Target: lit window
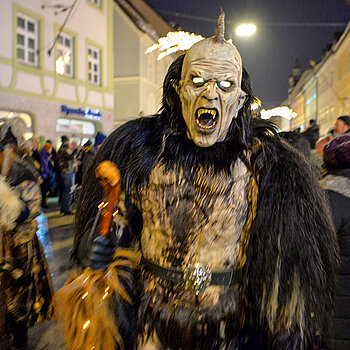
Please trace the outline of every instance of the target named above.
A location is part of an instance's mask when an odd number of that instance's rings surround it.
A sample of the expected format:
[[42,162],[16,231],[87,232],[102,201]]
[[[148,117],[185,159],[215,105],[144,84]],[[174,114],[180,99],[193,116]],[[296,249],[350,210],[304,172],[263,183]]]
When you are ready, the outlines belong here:
[[57,119],[56,130],[57,132],[66,133],[70,133],[82,135],[95,135],[96,131],[95,124],[92,122],[72,119],[62,118]]
[[96,85],[100,85],[101,83],[101,57],[100,59],[101,54],[100,50],[97,49],[93,47],[89,46],[88,49],[88,81],[93,84]]
[[74,62],[74,38],[64,33],[61,33],[58,39],[57,44],[57,49],[56,72],[57,74],[64,75],[70,77],[74,76],[73,66]]
[[23,14],[19,13],[17,15],[17,27],[16,31],[17,37],[16,44],[17,60],[34,66],[38,66],[38,21]]

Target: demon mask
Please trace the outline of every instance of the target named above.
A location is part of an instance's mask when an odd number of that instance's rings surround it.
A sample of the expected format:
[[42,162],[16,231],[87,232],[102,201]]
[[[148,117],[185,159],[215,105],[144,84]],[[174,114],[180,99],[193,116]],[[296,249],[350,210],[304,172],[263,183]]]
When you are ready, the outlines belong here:
[[244,104],[246,93],[241,90],[242,68],[242,63],[240,55],[236,47],[224,39],[224,15],[222,12],[219,18],[217,31],[215,36],[201,41],[192,46],[185,56],[182,68],[181,79],[177,90],[179,94],[182,105],[182,111],[185,122],[187,126],[187,136],[197,145],[203,147],[209,147],[216,143],[224,140],[226,136],[233,118],[237,117],[238,112]]

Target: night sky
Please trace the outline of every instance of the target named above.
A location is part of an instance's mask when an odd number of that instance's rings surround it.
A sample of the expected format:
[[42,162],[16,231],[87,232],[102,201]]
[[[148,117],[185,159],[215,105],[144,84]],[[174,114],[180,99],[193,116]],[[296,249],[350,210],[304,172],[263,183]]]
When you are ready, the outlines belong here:
[[[242,56],[243,64],[251,76],[254,94],[262,100],[264,106],[269,108],[277,106],[288,97],[288,79],[292,69],[295,58],[299,58],[302,70],[303,71],[311,67],[309,63],[310,59],[319,62],[323,51],[327,44],[332,42],[334,32],[344,30],[345,26],[314,26],[310,24],[321,23],[347,23],[350,19],[350,0],[223,0],[219,1],[211,0],[145,0],[150,5],[170,23],[177,23],[183,30],[200,34],[205,37],[214,36],[215,23],[220,11],[220,6],[224,9],[226,17],[226,39],[232,38]],[[256,32],[251,38],[238,38],[233,31],[236,25],[247,21],[255,23],[258,27]]]

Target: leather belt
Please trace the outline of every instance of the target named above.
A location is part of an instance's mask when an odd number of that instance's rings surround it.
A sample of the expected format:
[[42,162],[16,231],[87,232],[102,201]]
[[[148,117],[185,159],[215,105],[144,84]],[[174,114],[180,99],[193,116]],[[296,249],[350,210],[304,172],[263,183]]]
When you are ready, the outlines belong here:
[[189,265],[184,271],[173,267],[166,268],[154,263],[151,261],[142,257],[141,262],[143,269],[154,276],[175,284],[183,284],[186,289],[197,294],[203,291],[208,287],[213,285],[216,286],[222,286],[229,287],[233,286],[234,282],[240,281],[242,278],[242,271],[238,270],[230,269],[218,271],[213,271],[201,264],[197,264]]

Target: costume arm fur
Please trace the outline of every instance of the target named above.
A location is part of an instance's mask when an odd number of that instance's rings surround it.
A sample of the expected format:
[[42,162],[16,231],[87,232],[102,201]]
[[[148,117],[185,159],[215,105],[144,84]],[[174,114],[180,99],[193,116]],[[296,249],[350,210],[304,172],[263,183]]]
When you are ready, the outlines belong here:
[[302,350],[311,349],[319,336],[324,339],[327,334],[331,317],[338,254],[335,234],[328,204],[311,167],[302,155],[285,144],[279,142],[277,138],[263,143],[264,163],[259,175],[259,191],[257,215],[253,225],[247,255],[247,263],[244,269],[247,300],[252,300],[254,307],[247,305],[252,313],[260,313],[261,327],[267,332],[271,349],[285,350],[295,349]]
[[[156,140],[161,139],[161,135],[152,135],[155,131],[154,125],[158,118],[143,118],[125,124],[113,132],[105,141],[91,163],[84,178],[80,198],[78,204],[75,229],[75,241],[72,256],[78,265],[85,266],[91,246],[91,240],[89,240],[89,234],[91,230],[93,219],[96,215],[100,203],[102,199],[102,189],[96,178],[95,171],[97,166],[104,160],[109,160],[115,163],[120,171],[122,180],[122,193],[126,195],[123,199],[126,209],[124,213],[127,225],[124,229],[118,242],[118,247],[132,248],[133,243],[137,242],[142,226],[141,214],[137,209],[131,198],[133,192],[152,167],[154,155],[159,154],[159,145]],[[110,310],[113,314],[113,318],[117,324],[124,350],[133,349],[136,345],[137,340],[136,329],[138,300],[135,294],[137,279],[137,271],[133,269],[125,269],[120,280],[128,296],[128,300],[124,298],[109,298]],[[152,140],[145,146],[145,139]]]

